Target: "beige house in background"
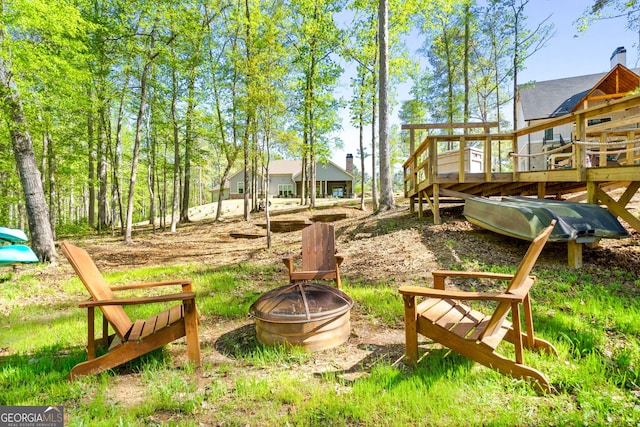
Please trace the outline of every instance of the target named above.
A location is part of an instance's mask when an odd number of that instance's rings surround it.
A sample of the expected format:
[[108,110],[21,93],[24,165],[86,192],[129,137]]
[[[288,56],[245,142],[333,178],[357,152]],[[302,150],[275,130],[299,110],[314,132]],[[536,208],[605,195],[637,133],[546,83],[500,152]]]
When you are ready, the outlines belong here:
[[[353,155],[347,154],[345,169],[330,161],[325,164],[316,163],[316,191],[317,197],[324,198],[328,197],[349,198],[353,197]],[[296,197],[302,193],[302,160],[272,160],[269,165],[269,197],[289,198]],[[240,170],[231,176],[224,186],[223,199],[239,199],[244,197],[244,171]],[[220,190],[217,186],[212,189],[215,201]],[[259,187],[263,188],[263,174],[257,178]]]

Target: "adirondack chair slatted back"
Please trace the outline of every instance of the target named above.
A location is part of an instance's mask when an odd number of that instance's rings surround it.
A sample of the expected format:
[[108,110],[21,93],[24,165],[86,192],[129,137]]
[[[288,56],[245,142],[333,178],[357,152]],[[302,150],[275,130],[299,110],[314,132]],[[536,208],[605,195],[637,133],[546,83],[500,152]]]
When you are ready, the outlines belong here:
[[[528,276],[536,262],[538,257],[551,234],[556,222],[554,219],[550,225],[541,231],[531,243],[514,276],[507,288],[506,293],[514,294],[521,297],[526,295],[535,281]],[[498,305],[482,335],[481,339],[492,335],[499,330],[512,307],[509,302],[501,302]]]
[[325,271],[336,270],[336,262],[334,256],[336,252],[335,245],[335,234],[333,225],[318,222],[306,227],[302,231],[302,271]]
[[[66,241],[62,242],[62,249],[64,254],[91,295],[93,299],[98,301],[115,299],[114,295],[101,273],[86,250],[73,245]],[[109,305],[100,307],[104,315],[120,338],[124,338],[125,335],[132,326],[132,322],[122,307],[118,305]]]

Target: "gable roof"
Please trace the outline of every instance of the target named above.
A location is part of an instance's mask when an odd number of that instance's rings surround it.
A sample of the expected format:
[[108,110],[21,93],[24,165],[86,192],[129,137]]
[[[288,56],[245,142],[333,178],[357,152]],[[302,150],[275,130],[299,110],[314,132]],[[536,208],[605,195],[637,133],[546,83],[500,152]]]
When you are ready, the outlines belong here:
[[[269,175],[271,176],[280,175],[291,176],[292,179],[299,178],[302,172],[302,160],[273,160],[269,162]],[[349,173],[343,168],[328,160],[327,165],[331,165],[351,179],[353,179],[353,175]],[[230,180],[244,172],[242,169],[230,176]],[[318,162],[318,166],[322,165]]]
[[524,121],[553,118],[564,115],[576,110],[584,100],[599,92],[614,97],[618,97],[638,87],[640,83],[639,69],[630,70],[621,64],[618,64],[608,72],[539,82],[519,86],[519,96]]
[[269,175],[290,175],[292,176],[300,172],[302,168],[302,160],[273,160],[269,162]]

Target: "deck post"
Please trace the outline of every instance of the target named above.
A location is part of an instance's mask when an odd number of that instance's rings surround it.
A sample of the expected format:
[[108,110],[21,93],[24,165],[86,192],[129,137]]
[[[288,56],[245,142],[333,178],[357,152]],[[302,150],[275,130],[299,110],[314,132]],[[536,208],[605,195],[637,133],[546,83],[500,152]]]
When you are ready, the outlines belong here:
[[459,148],[458,171],[459,176],[457,181],[460,183],[465,183],[465,162],[466,152],[465,154],[466,146],[466,140],[465,136],[461,136],[459,140]]
[[538,182],[537,185],[537,197],[541,199],[544,199],[546,195],[546,183],[544,182]]
[[575,168],[577,174],[576,178],[578,182],[582,182],[586,181],[585,153],[585,149],[583,145],[579,144],[581,142],[586,142],[586,121],[584,113],[576,115],[576,139],[579,143],[575,145],[573,161],[573,165]]
[[[632,143],[627,142],[626,147],[625,160],[625,164],[628,165],[633,165],[635,155],[633,150],[634,148],[634,144]],[[627,141],[633,141],[635,138],[635,131],[632,130],[627,133]]]
[[578,268],[582,267],[582,244],[577,242],[574,240],[570,240],[567,242],[568,246],[568,263],[570,267],[574,268]]
[[439,197],[440,185],[435,183],[433,185],[433,199],[432,210],[434,218],[434,225],[438,225],[442,223],[439,211]]
[[586,202],[590,204],[598,204],[598,200],[596,194],[596,188],[598,187],[598,183],[593,181],[588,181],[586,187]]
[[485,134],[487,134],[484,145],[484,163],[483,168],[484,166],[485,182],[491,182],[492,172],[491,166],[492,144],[492,140],[489,127],[485,127]]
[[410,133],[410,155],[413,159],[412,165],[410,166],[411,178],[411,187],[412,191],[415,191],[417,184],[417,159],[415,155],[415,130],[411,128]]
[[607,166],[606,143],[608,139],[608,135],[607,132],[602,132],[600,135],[600,139],[601,145],[599,146],[598,159],[597,165],[600,167],[603,167]]

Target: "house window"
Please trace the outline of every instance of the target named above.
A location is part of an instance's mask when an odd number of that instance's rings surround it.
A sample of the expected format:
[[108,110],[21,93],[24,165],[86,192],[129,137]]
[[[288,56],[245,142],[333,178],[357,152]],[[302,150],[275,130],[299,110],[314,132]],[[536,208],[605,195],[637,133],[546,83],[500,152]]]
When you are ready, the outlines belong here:
[[545,143],[547,141],[552,141],[553,139],[553,128],[547,128],[549,129],[545,129],[544,139]]
[[278,193],[279,197],[292,197],[293,195],[293,184],[279,184],[278,187]]
[[589,119],[588,122],[588,126],[596,125],[602,123],[610,122],[611,120],[611,118],[598,118],[596,119]]
[[240,194],[244,194],[244,182],[238,182],[237,185],[237,193]]

